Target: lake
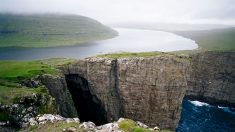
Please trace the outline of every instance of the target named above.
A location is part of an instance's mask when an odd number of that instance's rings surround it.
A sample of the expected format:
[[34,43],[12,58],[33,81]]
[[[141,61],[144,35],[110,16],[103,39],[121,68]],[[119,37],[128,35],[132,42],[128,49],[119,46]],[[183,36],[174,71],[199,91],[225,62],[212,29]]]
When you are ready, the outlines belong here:
[[150,30],[135,29],[119,28],[114,29],[119,32],[119,36],[112,39],[99,41],[90,43],[86,43],[72,46],[57,47],[43,48],[21,48],[17,47],[5,48],[0,48],[0,60],[34,60],[50,58],[56,58],[60,57],[65,58],[75,58],[77,59],[92,56],[99,54],[119,52],[135,52],[158,51],[162,51],[164,52],[169,51],[186,50],[190,50],[198,48],[198,45],[193,40],[189,39],[167,32]]

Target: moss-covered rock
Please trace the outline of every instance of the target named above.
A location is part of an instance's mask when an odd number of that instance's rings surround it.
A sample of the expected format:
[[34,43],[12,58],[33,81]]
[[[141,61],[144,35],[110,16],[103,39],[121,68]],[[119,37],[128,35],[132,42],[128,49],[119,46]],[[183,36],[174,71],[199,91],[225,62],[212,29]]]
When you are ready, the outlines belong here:
[[0,122],[5,122],[7,123],[3,125],[5,126],[12,126],[18,128],[22,127],[26,127],[30,118],[35,116],[39,114],[40,113],[56,113],[56,110],[54,100],[49,94],[45,93],[33,93],[35,94],[19,97],[16,98],[13,104],[6,105],[2,104],[0,106],[0,113],[1,117],[0,118]]
[[57,113],[58,111],[55,100],[49,93],[48,89],[42,84],[41,75],[46,74],[53,76],[57,76],[61,74],[57,67],[74,62],[70,59],[67,60],[63,59],[49,59],[47,60],[24,62],[22,61],[0,61],[0,121],[0,127],[3,126],[24,127],[28,125],[28,121],[31,117],[35,117],[39,114],[50,113]]

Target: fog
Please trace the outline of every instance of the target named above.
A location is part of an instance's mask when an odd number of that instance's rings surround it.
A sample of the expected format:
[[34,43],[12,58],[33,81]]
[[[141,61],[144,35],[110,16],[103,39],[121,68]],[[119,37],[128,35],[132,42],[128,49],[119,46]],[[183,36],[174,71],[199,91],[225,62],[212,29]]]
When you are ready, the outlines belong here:
[[111,23],[126,22],[160,22],[189,23],[212,24],[235,24],[235,0],[0,0],[0,12],[3,13],[25,13],[29,14],[34,13],[65,13],[82,15],[96,19],[102,22],[107,24]]

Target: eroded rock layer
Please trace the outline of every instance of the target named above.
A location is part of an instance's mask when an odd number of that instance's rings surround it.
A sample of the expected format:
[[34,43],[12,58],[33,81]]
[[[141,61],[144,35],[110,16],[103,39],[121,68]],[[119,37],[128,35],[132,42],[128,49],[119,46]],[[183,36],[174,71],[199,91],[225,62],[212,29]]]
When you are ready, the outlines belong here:
[[190,77],[188,80],[188,89],[186,95],[186,97],[203,101],[213,104],[217,104],[230,106],[235,107],[235,52],[207,52],[198,54],[192,56],[192,61],[189,72],[190,72]]
[[[80,87],[88,91],[91,102],[98,105],[99,109],[103,109],[102,115],[108,123],[120,118],[121,117],[125,117],[140,121],[151,126],[158,126],[161,128],[168,128],[173,129],[177,128],[180,117],[182,105],[182,101],[184,97],[193,99],[197,99],[216,104],[235,106],[235,95],[234,91],[235,85],[235,74],[234,70],[235,66],[235,52],[206,52],[204,53],[200,53],[189,56],[185,56],[165,54],[152,57],[138,57],[114,59],[106,58],[99,58],[95,57],[78,60],[77,63],[66,66],[62,68],[64,74],[63,81],[66,81],[70,75],[75,76],[83,80],[87,86]],[[76,102],[76,97],[73,97],[73,102]],[[76,79],[73,81],[76,85]],[[84,83],[77,82],[80,85]],[[66,83],[70,83],[68,80]],[[74,85],[68,84],[66,84],[72,86]],[[83,90],[79,92],[85,92]],[[85,93],[81,93],[83,96]],[[82,99],[78,97],[77,99]]]
[[75,117],[77,116],[77,112],[74,106],[74,103],[72,99],[71,94],[68,89],[66,81],[64,76],[60,76],[42,75],[44,76],[40,76],[40,80],[47,88],[50,94],[53,98],[55,98],[57,112],[61,115],[65,117]]
[[183,99],[187,86],[187,81],[186,77],[188,73],[187,71],[190,63],[188,57],[168,55],[164,55],[162,56],[158,56],[146,58],[134,58],[118,59],[96,58],[91,58],[80,60],[75,64],[64,69],[64,74],[75,74],[87,80],[90,86],[90,91],[100,99],[104,107],[108,121],[116,120],[120,117],[126,117],[144,122],[151,126],[159,126],[163,128],[176,128],[180,117],[182,99]]

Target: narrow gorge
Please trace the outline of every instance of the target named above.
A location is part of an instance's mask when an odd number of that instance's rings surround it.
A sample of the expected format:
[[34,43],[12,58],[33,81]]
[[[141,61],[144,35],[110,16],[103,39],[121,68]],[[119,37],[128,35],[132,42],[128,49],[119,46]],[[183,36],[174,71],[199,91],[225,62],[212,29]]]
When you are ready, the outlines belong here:
[[204,52],[191,55],[186,55],[162,54],[157,56],[147,57],[118,58],[118,59],[94,57],[79,60],[74,64],[68,65],[61,68],[63,75],[59,77],[55,77],[47,75],[42,76],[42,81],[46,86],[51,94],[56,99],[57,109],[61,115],[67,117],[74,117],[78,115],[82,121],[92,121],[99,125],[117,120],[121,117],[124,117],[140,121],[150,126],[157,126],[174,130],[177,128],[181,113],[183,98],[201,100],[212,104],[230,106],[235,107],[235,74],[234,70],[235,66],[235,52]]

